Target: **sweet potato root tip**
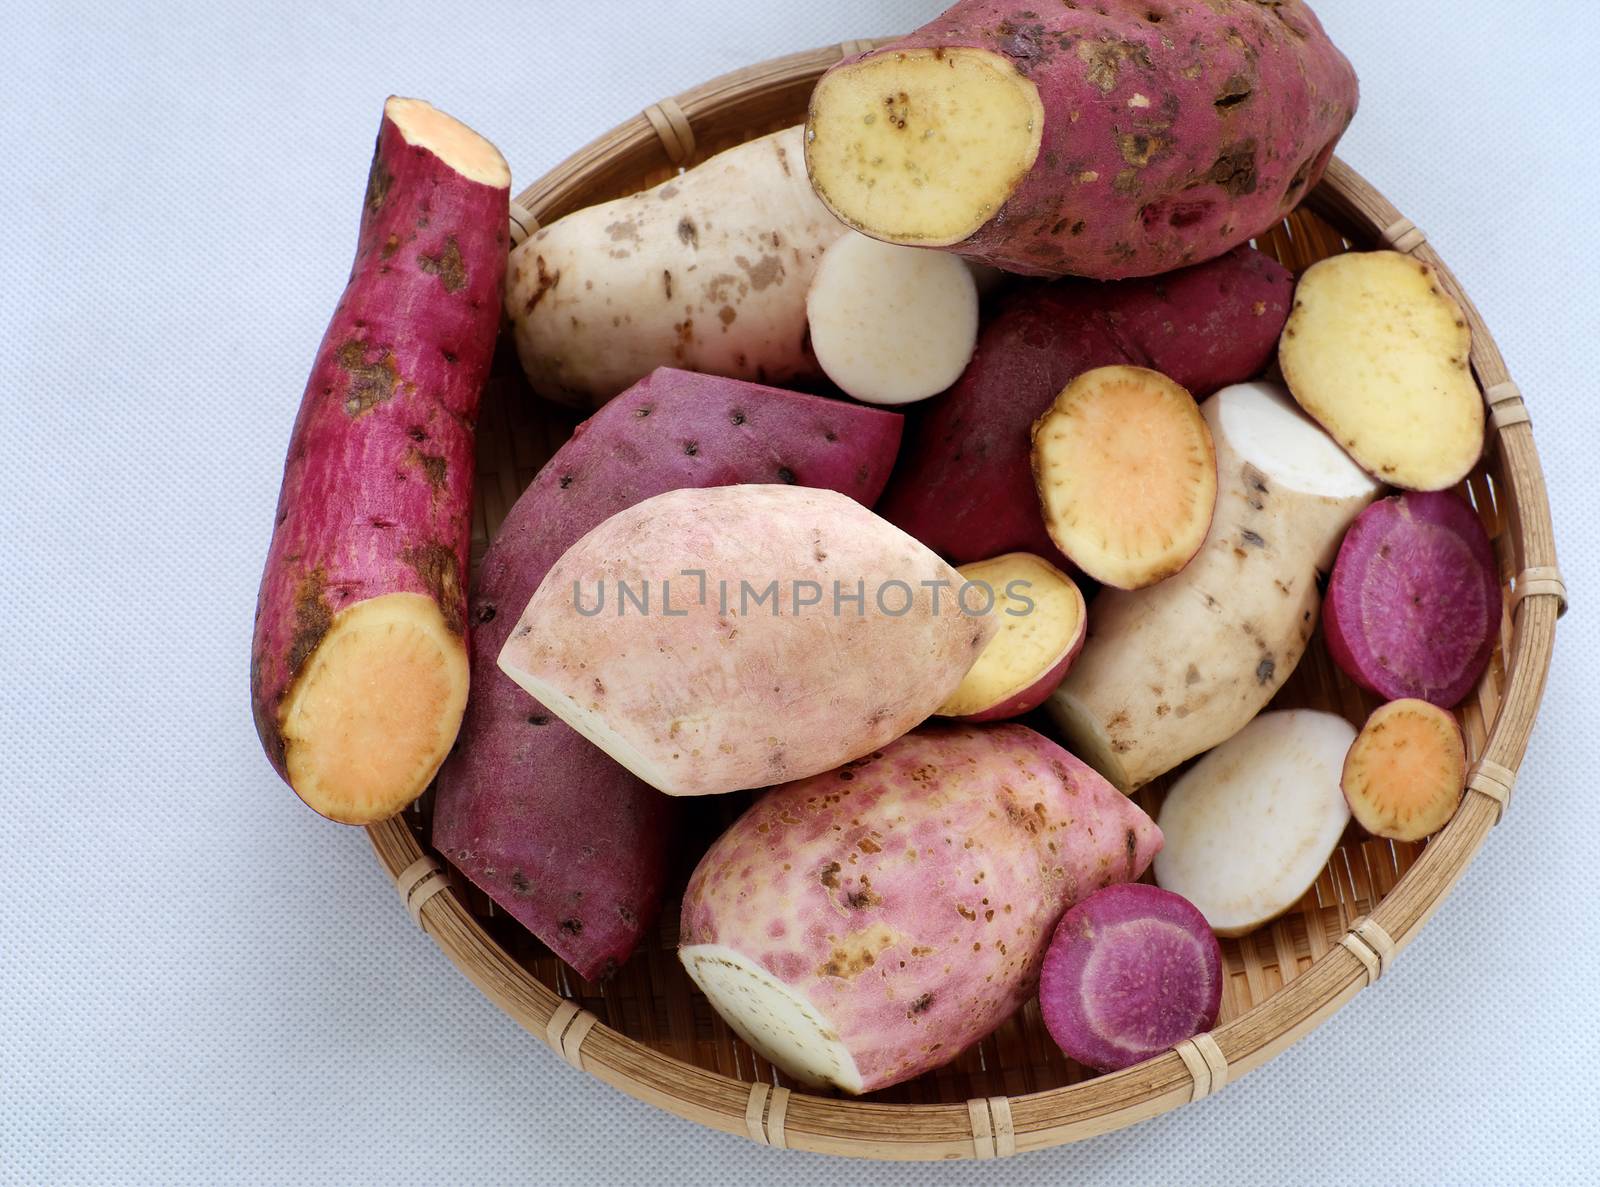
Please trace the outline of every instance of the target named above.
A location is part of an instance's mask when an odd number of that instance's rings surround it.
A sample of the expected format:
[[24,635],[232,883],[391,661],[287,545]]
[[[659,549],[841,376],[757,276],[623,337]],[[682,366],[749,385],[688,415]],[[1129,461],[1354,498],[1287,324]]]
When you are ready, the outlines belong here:
[[964,241],[988,221],[1027,174],[1039,153],[1045,112],[1036,86],[1003,56],[986,50],[960,47],[944,50],[915,50],[868,57],[826,75],[813,94],[806,136],[806,159],[817,194],[843,222],[872,237],[905,245],[946,246]]
[[345,823],[363,823],[391,816],[422,793],[452,747],[465,708],[468,680],[467,654],[458,629],[451,629],[434,599],[413,593],[394,593],[358,603],[339,613],[321,636],[283,705],[281,734],[290,782],[308,805],[326,817]]
[[1340,784],[1355,820],[1372,835],[1402,841],[1419,841],[1447,825],[1464,793],[1466,760],[1463,737],[1455,715],[1425,701],[1409,698],[1389,702],[1373,712],[1347,754]]
[[1217,496],[1216,458],[1209,428],[1190,394],[1164,375],[1138,367],[1118,366],[1088,371],[1069,384],[1034,428],[1033,467],[1046,526],[1057,547],[1089,576],[1116,588],[1135,589],[1154,584],[1184,568],[1199,550],[1210,526]]

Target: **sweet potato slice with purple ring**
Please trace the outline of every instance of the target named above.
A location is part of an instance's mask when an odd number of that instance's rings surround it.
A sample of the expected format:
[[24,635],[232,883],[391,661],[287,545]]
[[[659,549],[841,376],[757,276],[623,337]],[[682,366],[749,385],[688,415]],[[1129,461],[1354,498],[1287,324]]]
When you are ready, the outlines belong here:
[[[1000,628],[951,697],[937,710],[939,715],[978,723],[1021,716],[1042,704],[1060,684],[1083,645],[1087,627],[1087,612],[1083,595],[1073,579],[1043,559],[1024,553],[1015,553],[960,567],[958,572],[968,582],[987,589]],[[982,594],[973,594],[974,605],[981,604]]]
[[1344,672],[1368,690],[1389,699],[1415,697],[1445,708],[1456,706],[1473,688],[1491,658],[1502,615],[1502,594],[1492,545],[1477,515],[1465,501],[1451,492],[1412,493],[1387,498],[1365,509],[1350,528],[1339,550],[1323,609],[1323,624],[1330,655]]
[[1403,841],[1419,841],[1443,828],[1451,820],[1465,790],[1466,758],[1461,726],[1451,712],[1421,700],[1409,698],[1388,702],[1371,715],[1347,753],[1340,784],[1354,819],[1373,836]]
[[1218,498],[1217,460],[1210,429],[1190,393],[1164,375],[1138,366],[1111,366],[1085,372],[1066,387],[1034,426],[1032,464],[1046,526],[1057,547],[1090,577],[1115,588],[1130,590],[1150,586],[1182,570],[1204,544]]
[[1220,1008],[1223,974],[1220,946],[1201,912],[1180,895],[1146,884],[1130,883],[1104,888],[1068,910],[1057,927],[1042,968],[1039,1005],[1048,1031],[1069,1058],[1101,1071],[1115,1071],[1146,1060],[1214,1026]]

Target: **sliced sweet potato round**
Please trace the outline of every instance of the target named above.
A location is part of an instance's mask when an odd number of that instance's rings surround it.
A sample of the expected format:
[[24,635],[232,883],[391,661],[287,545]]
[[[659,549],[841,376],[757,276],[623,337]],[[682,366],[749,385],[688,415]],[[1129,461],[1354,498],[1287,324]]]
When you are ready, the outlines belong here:
[[1340,784],[1354,819],[1373,836],[1415,842],[1435,833],[1450,821],[1462,797],[1467,772],[1463,736],[1454,714],[1420,699],[1408,698],[1386,703],[1371,714],[1347,753]]
[[1065,388],[1033,428],[1032,466],[1047,530],[1057,547],[1090,577],[1121,590],[1149,586],[1182,570],[1203,545],[1215,508],[1218,487],[1215,452],[1210,430],[1190,393],[1161,373],[1133,366],[1109,366],[1086,371]]

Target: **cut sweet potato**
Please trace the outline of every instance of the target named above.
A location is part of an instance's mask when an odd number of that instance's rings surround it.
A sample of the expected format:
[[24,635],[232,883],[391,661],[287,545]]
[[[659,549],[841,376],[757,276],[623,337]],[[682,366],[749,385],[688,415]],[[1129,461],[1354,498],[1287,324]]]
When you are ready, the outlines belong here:
[[812,348],[827,377],[847,394],[868,404],[895,405],[925,399],[949,388],[961,375],[972,356],[978,333],[978,294],[973,272],[956,256],[881,243],[850,231],[833,243],[822,256],[806,300]]
[[1137,366],[1110,366],[1088,371],[1068,385],[1034,426],[1032,464],[1046,527],[1057,547],[1089,576],[1118,589],[1136,589],[1151,585],[1182,570],[1204,544],[1217,501],[1217,467],[1211,433],[1191,394],[1164,375]]
[[1368,471],[1396,487],[1430,491],[1450,488],[1467,475],[1482,454],[1485,407],[1469,367],[1470,331],[1460,306],[1443,290],[1431,265],[1394,251],[1343,254],[1315,263],[1301,278],[1279,350],[1281,370],[1295,399]]
[[1024,553],[1015,553],[964,566],[958,570],[965,581],[976,587],[970,599],[974,612],[993,599],[992,613],[1000,628],[951,697],[938,710],[939,715],[980,722],[1020,716],[1041,705],[1058,686],[1083,645],[1088,619],[1083,595],[1071,578],[1043,559]]
[[1369,718],[1346,756],[1340,783],[1354,819],[1372,835],[1402,841],[1418,841],[1438,831],[1451,819],[1463,794],[1466,775],[1466,759],[1462,732],[1453,714],[1425,701],[1409,698],[1390,702],[1378,708]]
[[1048,1031],[1069,1058],[1102,1071],[1119,1070],[1156,1055],[1214,1026],[1220,1008],[1223,973],[1220,946],[1201,912],[1181,896],[1148,884],[1126,883],[1103,888],[1068,910],[1055,930],[1041,973],[1040,1007]]
[[1340,548],[1322,612],[1330,656],[1355,682],[1389,700],[1414,696],[1445,708],[1456,705],[1470,692],[1490,660],[1501,619],[1502,597],[1493,550],[1479,519],[1466,502],[1448,491],[1398,495],[1371,505],[1354,521]]

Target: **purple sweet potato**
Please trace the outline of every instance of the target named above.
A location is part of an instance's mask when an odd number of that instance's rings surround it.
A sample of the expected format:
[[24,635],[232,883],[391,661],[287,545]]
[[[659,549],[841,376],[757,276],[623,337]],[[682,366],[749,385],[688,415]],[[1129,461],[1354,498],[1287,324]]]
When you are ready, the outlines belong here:
[[1104,284],[1082,281],[1024,285],[1004,296],[984,327],[973,359],[957,384],[913,417],[900,462],[878,513],[960,565],[1013,551],[1031,552],[1065,566],[1044,524],[1031,465],[1032,427],[1070,381],[1091,368],[1128,363],[1161,372],[1199,398],[1258,374],[1271,358],[1289,311],[1294,278],[1279,263],[1252,249],[1242,247],[1217,260],[1161,278]]
[[1380,501],[1367,508],[1352,524],[1339,551],[1322,611],[1328,652],[1345,673],[1368,690],[1389,699],[1416,698],[1450,709],[1472,690],[1490,659],[1502,617],[1502,595],[1493,548],[1474,510],[1453,492],[1410,492]]
[[1033,993],[1050,932],[1066,907],[1102,886],[1139,877],[1161,845],[1160,831],[1138,807],[1057,744],[1020,725],[918,730],[836,771],[778,786],[755,803],[705,854],[684,892],[679,955],[691,977],[728,1022],[771,1061],[804,1083],[860,1093],[892,1085],[948,1062],[1003,1022]]
[[257,731],[272,765],[311,808],[334,820],[360,825],[389,817],[422,793],[455,741],[468,691],[465,601],[474,454],[473,424],[493,354],[505,266],[510,173],[497,150],[473,131],[418,99],[390,98],[385,107],[369,175],[354,266],[319,349],[291,437],[271,544],[259,592],[251,657],[251,692]]
[[1213,1027],[1219,1013],[1222,985],[1221,948],[1201,912],[1180,895],[1144,883],[1107,886],[1070,909],[1057,926],[1042,968],[1039,1005],[1048,1031],[1069,1058],[1104,1072],[1135,1065]]
[[660,368],[580,425],[515,504],[483,560],[471,602],[473,690],[458,747],[440,773],[432,842],[469,878],[584,976],[599,976],[626,959],[657,910],[671,838],[673,802],[639,780],[553,715],[498,670],[496,660],[523,607],[555,561],[578,539],[613,514],[666,490],[755,482],[789,482],[841,491],[870,506],[881,491],[898,447],[900,415],[734,380]]
[[1358,103],[1356,75],[1302,0],[1101,0],[1096,4],[1029,0],[960,0],[934,21],[899,41],[837,65],[818,83],[807,122],[807,164],[816,193],[847,225],[889,242],[953,249],[966,257],[1025,275],[1118,278],[1162,273],[1211,258],[1245,242],[1280,219],[1317,184]]

